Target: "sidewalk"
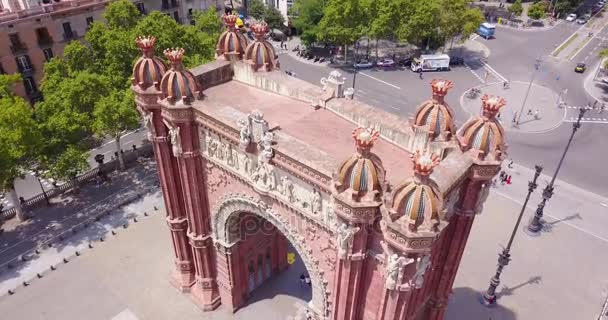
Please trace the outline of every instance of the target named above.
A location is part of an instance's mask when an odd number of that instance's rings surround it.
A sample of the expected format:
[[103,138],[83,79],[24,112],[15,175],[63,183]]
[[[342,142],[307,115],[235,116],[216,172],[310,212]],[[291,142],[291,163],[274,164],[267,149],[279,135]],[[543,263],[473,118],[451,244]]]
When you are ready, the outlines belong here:
[[[608,203],[608,199],[578,187],[557,179],[554,185],[554,193],[544,209],[546,232],[551,232],[551,226],[556,221],[589,236],[608,244]],[[507,168],[508,160],[503,165],[503,170],[512,176],[511,185],[502,185],[497,180],[497,188],[492,188],[492,192],[522,205],[527,191],[527,183],[534,177],[534,170],[515,164],[512,169]],[[544,170],[538,180],[538,186],[528,204],[528,209],[535,210],[542,199],[542,192],[551,179],[552,172]],[[521,223],[527,224],[528,220]]]
[[[481,85],[476,88],[481,89],[481,95],[472,99],[467,96],[466,90],[460,98],[460,103],[464,110],[472,115],[479,115],[481,110],[481,103],[480,99],[484,94],[495,95],[505,98],[507,104],[501,110],[500,120],[505,131],[524,133],[533,133],[546,132],[556,128],[560,125],[564,118],[565,114],[565,109],[557,107],[558,94],[546,87],[537,84],[533,84],[530,90],[518,128],[514,127],[512,121],[516,112],[519,113],[527,91],[529,83],[518,81],[511,81],[508,89],[503,89],[503,82],[495,82]],[[535,119],[533,115],[528,115],[528,111],[531,109],[533,114],[538,108],[539,114],[539,119]]]
[[586,92],[596,100],[600,102],[604,102],[608,103],[608,83],[601,82],[600,79],[594,79],[599,70],[600,66],[600,61],[592,67],[590,65],[588,74],[585,78],[584,83],[584,88]]

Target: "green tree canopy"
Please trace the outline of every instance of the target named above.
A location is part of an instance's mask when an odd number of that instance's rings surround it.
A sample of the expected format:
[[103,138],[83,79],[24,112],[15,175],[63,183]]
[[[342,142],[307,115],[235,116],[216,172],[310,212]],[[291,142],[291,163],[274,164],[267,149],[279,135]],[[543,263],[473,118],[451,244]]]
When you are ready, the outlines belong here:
[[266,11],[264,3],[260,0],[251,0],[250,2],[249,0],[247,11],[248,11],[248,15],[256,19],[257,20],[263,20],[265,15]]
[[529,18],[536,20],[544,18],[546,13],[546,4],[542,2],[538,2],[529,6],[527,14]]
[[95,133],[101,137],[109,136],[114,138],[116,143],[119,156],[119,165],[122,170],[125,166],[123,155],[120,151],[120,139],[123,132],[135,129],[139,126],[139,116],[135,107],[133,94],[130,88],[122,91],[113,91],[108,95],[99,99],[95,105],[93,128]]
[[365,16],[364,12],[359,0],[328,0],[324,10],[324,14],[319,24],[318,35],[319,40],[330,42],[337,45],[342,45],[351,44],[358,40],[363,34],[364,28],[362,24]]
[[0,74],[0,98],[8,98],[12,99],[15,97],[13,93],[13,86],[17,83],[21,81],[22,79],[20,74],[16,73],[17,74]]
[[196,28],[201,32],[208,35],[213,39],[217,40],[222,31],[222,22],[218,16],[218,13],[215,7],[213,6],[204,11],[196,11],[193,13]]
[[285,21],[283,16],[279,10],[274,7],[270,6],[267,6],[265,10],[263,20],[268,24],[271,29],[280,29],[284,28],[284,23]]
[[515,16],[520,16],[522,13],[523,12],[523,8],[521,0],[516,0],[515,2],[508,7],[508,12],[514,15]]
[[293,20],[293,25],[300,34],[300,38],[305,45],[310,45],[318,41],[318,26],[324,14],[324,9],[326,4],[326,0],[296,0],[293,6],[292,6],[290,14],[295,17]]
[[73,146],[69,146],[49,167],[50,176],[65,181],[73,180],[81,173],[89,169],[88,158],[88,152],[77,148]]

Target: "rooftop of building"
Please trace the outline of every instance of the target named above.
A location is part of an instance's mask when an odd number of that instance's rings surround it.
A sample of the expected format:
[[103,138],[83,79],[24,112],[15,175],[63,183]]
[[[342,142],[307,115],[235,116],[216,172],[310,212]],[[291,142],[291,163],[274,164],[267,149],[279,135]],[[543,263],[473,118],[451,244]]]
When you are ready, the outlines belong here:
[[[237,80],[231,80],[204,90],[205,98],[194,103],[195,108],[236,127],[236,121],[256,109],[262,112],[275,136],[276,148],[287,155],[292,155],[300,161],[330,176],[333,171],[345,160],[355,153],[356,149],[351,133],[359,126],[329,109],[323,108],[315,109],[308,102],[271,92],[251,86]],[[412,174],[412,163],[409,152],[381,137],[371,150],[381,158],[388,175],[387,179],[392,183],[397,183]],[[286,76],[283,80],[283,73],[278,71],[271,75],[278,78],[287,86],[303,89],[313,89],[309,83]],[[344,104],[349,105],[353,100],[342,99]]]

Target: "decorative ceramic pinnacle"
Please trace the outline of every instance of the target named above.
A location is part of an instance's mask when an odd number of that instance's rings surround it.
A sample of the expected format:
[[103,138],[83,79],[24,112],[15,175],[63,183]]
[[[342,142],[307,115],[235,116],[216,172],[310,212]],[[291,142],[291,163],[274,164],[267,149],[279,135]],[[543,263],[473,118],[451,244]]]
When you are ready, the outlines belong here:
[[491,95],[486,94],[481,98],[483,109],[483,116],[489,119],[493,119],[503,106],[506,105],[506,100],[502,97]]
[[184,56],[185,50],[182,48],[169,48],[164,50],[164,54],[167,59],[170,60],[172,69],[181,69],[182,65],[182,61]]
[[226,25],[227,25],[228,29],[234,29],[236,23],[238,18],[238,16],[234,14],[225,14],[223,18]]
[[268,24],[266,22],[262,21],[262,22],[255,23],[251,28],[251,29],[255,35],[256,39],[260,41],[264,39],[269,30]]
[[352,135],[354,139],[358,150],[362,155],[368,152],[371,148],[380,135],[378,131],[372,128],[364,128],[360,127],[352,131]]
[[437,79],[433,79],[430,83],[432,89],[432,93],[433,97],[434,98],[438,100],[443,100],[443,98],[453,86],[453,82],[449,80]]
[[426,177],[432,173],[434,167],[435,167],[439,164],[440,160],[438,155],[426,151],[422,153],[420,151],[416,151],[411,157],[413,161],[414,167],[414,173],[422,177]]
[[157,39],[153,36],[138,36],[135,41],[137,45],[142,52],[145,57],[150,58],[153,56],[154,52],[154,48],[156,40]]

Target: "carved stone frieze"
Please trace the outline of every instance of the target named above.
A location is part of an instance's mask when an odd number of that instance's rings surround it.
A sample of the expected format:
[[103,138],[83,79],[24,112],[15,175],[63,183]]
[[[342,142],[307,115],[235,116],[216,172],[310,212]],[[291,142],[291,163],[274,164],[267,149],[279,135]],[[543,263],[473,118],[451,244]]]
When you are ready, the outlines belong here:
[[360,231],[360,227],[353,227],[343,223],[338,227],[337,232],[338,255],[341,259],[345,259],[348,257],[351,245],[355,234]]

